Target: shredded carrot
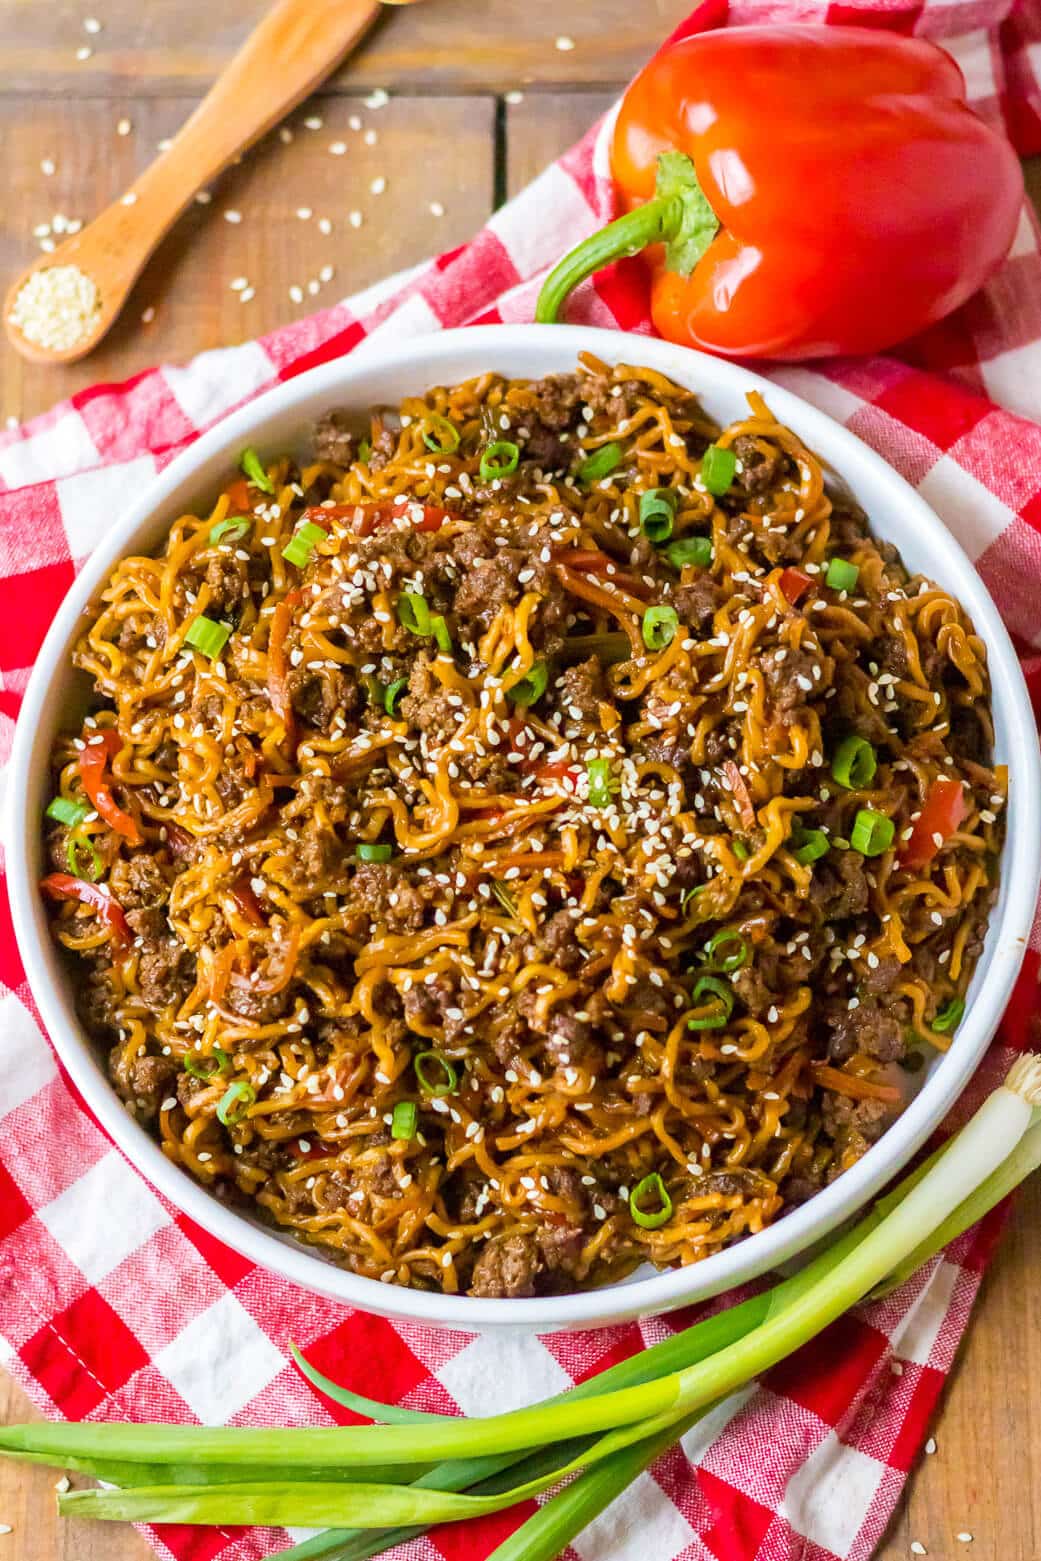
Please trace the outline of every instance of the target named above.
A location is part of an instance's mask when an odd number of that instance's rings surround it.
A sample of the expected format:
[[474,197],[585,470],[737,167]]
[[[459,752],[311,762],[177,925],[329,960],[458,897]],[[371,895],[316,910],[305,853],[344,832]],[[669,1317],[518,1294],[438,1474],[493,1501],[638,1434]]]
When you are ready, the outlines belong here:
[[896,1087],[850,1074],[822,1063],[814,1063],[811,1070],[817,1085],[853,1099],[879,1101],[889,1104],[898,1104],[901,1098],[900,1092]]

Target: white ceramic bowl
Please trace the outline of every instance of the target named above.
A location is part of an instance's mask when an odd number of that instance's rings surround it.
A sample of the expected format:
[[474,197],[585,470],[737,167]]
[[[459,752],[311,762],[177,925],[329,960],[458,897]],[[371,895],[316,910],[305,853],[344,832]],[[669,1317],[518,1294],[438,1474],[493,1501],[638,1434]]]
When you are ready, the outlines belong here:
[[[468,329],[395,344],[373,343],[272,390],[223,421],[174,462],[126,509],[72,587],[38,656],[19,720],[8,782],[7,866],[16,934],[33,994],[55,1046],[90,1108],[131,1162],[174,1204],[232,1248],[302,1286],[374,1312],[465,1330],[521,1324],[544,1331],[621,1321],[706,1298],[769,1270],[812,1245],[847,1218],[902,1168],[956,1100],[988,1047],[1018,971],[1035,909],[1041,854],[1041,773],[1036,729],[1019,666],[996,609],[971,564],[936,515],[880,457],[823,413],[738,366],[655,340],[590,329],[525,325]],[[767,1230],[690,1268],[641,1276],[596,1291],[546,1299],[499,1300],[435,1295],[380,1284],[337,1268],[318,1253],[223,1205],[163,1156],[153,1139],[124,1111],[74,1010],[73,983],[55,948],[36,884],[41,874],[40,819],[48,792],[48,758],[55,733],[79,715],[85,685],[69,672],[68,657],[83,606],[122,556],[155,548],[174,517],[211,498],[247,443],[269,453],[302,447],[312,420],[333,404],[362,408],[491,370],[516,378],[572,369],[582,349],[608,360],[647,364],[692,389],[720,424],[744,415],[746,391],[760,390],[779,419],[793,428],[842,479],[864,508],[876,533],[896,544],[908,566],[938,581],[963,602],[988,646],[995,712],[997,758],[1011,769],[1008,838],[1000,891],[961,1026],[948,1053],[934,1061],[921,1091],[877,1145],[835,1183]]]

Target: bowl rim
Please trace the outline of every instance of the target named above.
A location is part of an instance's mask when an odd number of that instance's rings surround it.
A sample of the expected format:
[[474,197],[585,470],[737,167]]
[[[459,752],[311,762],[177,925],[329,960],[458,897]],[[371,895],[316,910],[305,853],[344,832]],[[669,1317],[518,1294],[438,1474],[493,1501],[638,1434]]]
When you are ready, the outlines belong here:
[[[4,831],[13,925],[29,986],[56,1052],[98,1122],[128,1160],[170,1203],[231,1248],[267,1270],[308,1290],[379,1315],[468,1332],[501,1327],[553,1330],[605,1325],[675,1309],[757,1277],[813,1245],[856,1211],[908,1161],[955,1103],[990,1043],[1018,973],[1034,918],[1041,867],[1041,759],[1032,709],[1019,663],[995,605],[970,560],[930,506],[884,459],[845,427],[791,391],[739,365],[645,336],[591,327],[519,325],[473,326],[390,343],[371,340],[352,353],[272,387],[217,422],[157,475],[125,510],[91,554],[65,597],[37,656],[23,699],[8,771]],[[435,1294],[381,1283],[337,1267],[290,1236],[263,1227],[220,1202],[165,1156],[150,1134],[125,1111],[90,1040],[63,1003],[56,957],[32,871],[38,847],[39,812],[28,805],[48,730],[44,712],[82,611],[93,592],[178,489],[209,461],[264,439],[262,426],[319,395],[347,399],[368,376],[411,367],[422,386],[437,382],[439,365],[466,357],[506,373],[560,372],[510,364],[510,357],[576,358],[586,350],[610,362],[644,363],[690,386],[695,394],[762,392],[780,421],[794,427],[838,474],[856,484],[858,473],[866,476],[946,560],[941,575],[965,604],[988,648],[993,694],[1007,724],[1010,786],[1006,841],[1016,838],[1003,863],[1004,914],[988,927],[989,964],[955,1041],[901,1117],[861,1159],[831,1185],[766,1229],[694,1265],[583,1292],[544,1298],[493,1299]],[[885,518],[871,516],[872,525],[886,536]]]

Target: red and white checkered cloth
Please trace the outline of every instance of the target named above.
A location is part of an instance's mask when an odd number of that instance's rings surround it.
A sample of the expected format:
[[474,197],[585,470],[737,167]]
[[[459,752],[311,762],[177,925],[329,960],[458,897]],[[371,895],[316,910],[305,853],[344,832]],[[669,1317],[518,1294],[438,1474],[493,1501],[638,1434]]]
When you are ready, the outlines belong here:
[[[37,1021],[0,893],[0,1360],[48,1414],[79,1418],[288,1425],[333,1422],[285,1359],[292,1336],[321,1368],[371,1395],[428,1410],[486,1414],[554,1393],[691,1321],[690,1315],[580,1334],[467,1337],[369,1317],[289,1286],[220,1246],[158,1196],[112,1146],[71,1090]],[[470,323],[529,320],[542,272],[566,247],[614,214],[601,137],[593,131],[462,248],[262,340],[83,392],[0,441],[0,764],[6,757],[27,673],[61,595],[121,504],[206,426],[273,383],[370,342]],[[992,1217],[890,1300],[844,1318],[811,1347],[709,1416],[575,1543],[572,1561],[867,1561],[890,1517],[948,1371],[1001,1220]],[[886,455],[938,511],[976,562],[1018,641],[1041,708],[1038,596],[1041,560],[1041,345],[1041,263],[1036,222],[1026,210],[1010,258],[993,283],[958,313],[898,356],[774,370],[773,377],[826,410]],[[874,0],[874,4],[771,3],[707,1],[682,30],[775,17],[860,22],[934,36],[958,58],[979,111],[1005,125],[1022,154],[1041,153],[1041,0]],[[180,1561],[254,1561],[287,1541],[284,1533],[174,1527],[149,1532],[159,1554]],[[600,325],[649,330],[641,273],[625,263],[580,292],[572,316]],[[440,1532],[399,1552],[410,1561],[481,1561],[517,1520],[513,1514]],[[979,1096],[1031,1032],[1041,925],[997,1047],[972,1093]]]

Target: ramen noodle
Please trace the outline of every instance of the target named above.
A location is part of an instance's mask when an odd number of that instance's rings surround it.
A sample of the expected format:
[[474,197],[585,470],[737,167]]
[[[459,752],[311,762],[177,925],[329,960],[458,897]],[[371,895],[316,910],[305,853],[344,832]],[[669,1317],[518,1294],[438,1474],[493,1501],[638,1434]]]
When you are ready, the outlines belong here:
[[317,425],[310,459],[248,452],[212,508],[177,518],[156,555],[123,559],[89,609],[72,661],[92,681],[91,713],[56,745],[45,839],[53,932],[73,957],[83,1023],[107,1052],[113,1086],[174,1162],[226,1201],[290,1231],[359,1274],[397,1284],[484,1296],[544,1295],[611,1281],[641,1265],[688,1265],[767,1225],[851,1167],[900,1111],[926,1058],[952,1041],[996,889],[1007,775],[994,765],[986,649],[958,601],[904,565],[757,394],[743,419],[720,431],[690,393],[649,369],[583,360],[577,372],[532,382],[487,375],[363,414],[334,410]]

